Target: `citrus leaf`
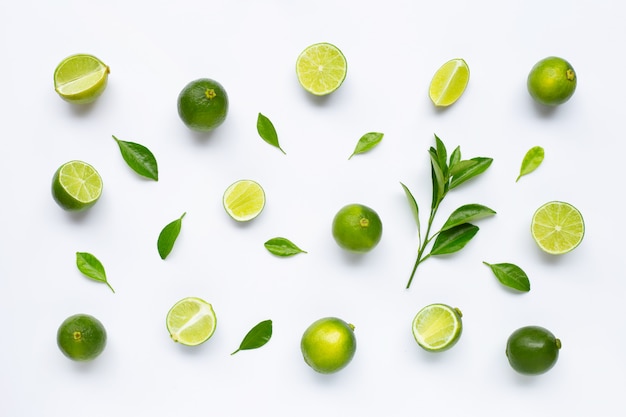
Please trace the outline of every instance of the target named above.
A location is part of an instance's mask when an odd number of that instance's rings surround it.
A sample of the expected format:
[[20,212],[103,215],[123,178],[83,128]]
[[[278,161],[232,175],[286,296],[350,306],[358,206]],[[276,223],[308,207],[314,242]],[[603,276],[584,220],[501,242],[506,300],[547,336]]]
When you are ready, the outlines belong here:
[[169,254],[173,248],[175,242],[180,232],[182,224],[182,220],[186,214],[186,211],[181,217],[171,222],[164,227],[160,233],[158,238],[157,245],[158,251],[161,259],[165,259]]
[[436,143],[436,153],[440,168],[446,177],[448,172],[447,159],[447,150],[442,140],[436,135],[434,135]]
[[230,354],[233,355],[241,350],[247,350],[256,349],[261,347],[265,345],[270,339],[272,335],[273,327],[271,320],[266,320],[259,323],[252,328],[246,335],[240,345],[238,349]]
[[364,153],[374,148],[380,143],[383,138],[384,134],[376,132],[370,132],[363,135],[359,140],[353,152],[348,159],[351,159],[353,155]]
[[461,184],[481,174],[487,170],[493,161],[493,158],[477,157],[469,160],[475,162],[464,169],[454,175],[451,180],[450,185],[450,189],[457,187]]
[[506,263],[490,264],[483,261],[484,265],[488,265],[500,283],[508,287],[522,292],[526,292],[530,291],[530,282],[528,277],[524,271],[519,267],[510,263]]
[[528,150],[522,162],[519,175],[516,180],[516,182],[523,176],[528,174],[538,168],[543,161],[544,157],[544,150],[541,146],[536,146]]
[[418,233],[420,232],[420,228],[419,209],[417,202],[412,194],[408,188],[402,183],[400,183],[404,191],[410,206],[412,214],[416,223],[418,231]]
[[451,155],[450,156],[449,168],[450,176],[452,176],[452,170],[455,165],[461,161],[461,153],[460,146],[457,146],[453,151]]
[[449,217],[441,229],[442,231],[447,230],[459,225],[495,215],[495,211],[485,206],[478,204],[469,204],[457,208]]
[[122,156],[127,165],[138,174],[142,176],[153,180],[158,181],[158,167],[156,159],[150,150],[141,144],[120,140],[113,135],[114,140],[117,142]]
[[475,236],[479,229],[478,227],[469,223],[465,223],[439,233],[431,250],[430,255],[443,255],[457,252],[464,248],[467,243]]
[[105,270],[101,262],[93,255],[89,253],[85,252],[76,252],[76,264],[78,269],[82,273],[87,277],[93,280],[104,283],[110,288],[113,293],[115,293],[114,289],[112,288],[107,279]]
[[284,154],[286,154],[284,150],[280,147],[277,133],[273,124],[270,119],[259,112],[257,122],[257,130],[262,139],[269,144],[279,149]]
[[435,207],[443,198],[445,194],[447,183],[444,174],[443,168],[439,165],[439,161],[436,152],[431,148],[430,154],[431,158],[432,175],[433,191],[433,207]]
[[295,255],[299,253],[308,253],[301,249],[289,240],[285,238],[280,237],[276,237],[269,240],[264,243],[264,245],[269,252],[275,255],[285,257],[291,256]]

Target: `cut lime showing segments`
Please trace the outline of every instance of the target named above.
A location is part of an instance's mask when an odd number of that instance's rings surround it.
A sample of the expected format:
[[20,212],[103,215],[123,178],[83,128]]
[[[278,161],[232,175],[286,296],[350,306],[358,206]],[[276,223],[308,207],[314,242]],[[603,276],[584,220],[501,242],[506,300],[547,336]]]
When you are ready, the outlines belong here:
[[555,255],[564,254],[573,250],[580,244],[584,236],[585,227],[583,218],[581,214],[575,207],[568,203],[559,201],[553,201],[547,203],[542,206],[534,213],[531,224],[531,229],[532,237],[540,248],[547,253]]
[[100,60],[94,56],[86,54],[77,54],[65,58],[56,68],[54,74],[54,83],[55,91],[66,101],[79,104],[86,104],[94,101],[101,95],[105,88],[108,80],[108,75],[110,71],[109,67]]
[[55,200],[60,206],[66,210],[75,211],[83,210],[95,204],[101,195],[103,187],[103,183],[101,178],[97,171],[90,165],[81,161],[74,160],[66,163],[59,167],[53,176],[52,185],[52,193]]
[[265,194],[263,189],[257,182],[250,180],[239,180],[229,186],[224,193],[223,198],[223,204],[226,211],[234,220],[242,222],[249,221],[253,219],[259,215],[263,209],[265,204]]
[[203,343],[209,339],[213,334],[216,328],[217,319],[211,304],[197,297],[187,297],[174,304],[167,314],[166,325],[171,338],[176,342],[189,346],[195,346]]
[[415,340],[421,347],[428,351],[435,352],[445,351],[455,345],[461,336],[462,330],[461,310],[439,303],[429,305],[421,309],[414,318],[412,325],[412,329]]
[[469,68],[466,62],[462,59],[457,58],[449,61],[444,64],[437,70],[432,79],[429,89],[429,96],[435,106],[442,107],[446,107],[451,105],[461,97],[465,90],[469,81]]
[[327,43],[318,43],[307,47],[297,58],[296,67],[296,71],[298,79],[303,88],[312,94],[319,96],[327,95],[338,89],[346,78],[347,70],[347,62],[345,57],[341,51],[334,45]]

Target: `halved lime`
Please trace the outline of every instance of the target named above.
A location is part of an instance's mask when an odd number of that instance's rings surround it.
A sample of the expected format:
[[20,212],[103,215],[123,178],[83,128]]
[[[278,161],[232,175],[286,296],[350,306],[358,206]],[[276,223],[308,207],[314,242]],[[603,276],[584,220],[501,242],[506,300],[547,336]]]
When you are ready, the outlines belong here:
[[75,211],[83,210],[94,205],[101,195],[103,187],[103,183],[101,178],[97,171],[90,165],[81,161],[75,160],[66,163],[59,167],[53,176],[52,185],[52,194],[55,200],[60,206],[66,210]]
[[345,57],[341,51],[335,46],[329,43],[318,43],[309,46],[298,56],[296,64],[296,71],[298,79],[303,88],[312,94],[319,96],[327,95],[338,89],[346,78],[347,70],[347,62]]
[[531,225],[531,231],[533,239],[542,250],[550,254],[557,255],[569,252],[578,246],[584,237],[585,227],[583,218],[580,212],[575,207],[568,203],[559,201],[552,201],[541,206],[533,215]]
[[211,304],[197,297],[186,297],[174,304],[167,314],[166,325],[171,338],[176,342],[189,346],[195,346],[205,342],[212,336],[216,328],[217,319]]
[[429,96],[435,106],[442,107],[449,106],[458,100],[464,92],[469,81],[470,74],[468,65],[463,59],[457,58],[444,63],[436,72],[433,77],[429,89]]
[[54,81],[55,91],[66,101],[79,104],[84,104],[92,102],[101,95],[106,86],[110,69],[109,67],[93,55],[83,54],[77,54],[65,58],[57,67],[54,72]]
[[223,198],[223,204],[226,211],[234,220],[242,222],[248,221],[253,219],[259,215],[263,209],[265,204],[265,194],[263,189],[257,182],[250,180],[239,180],[229,186],[224,193]]
[[418,312],[413,321],[412,326],[413,335],[417,343],[427,351],[436,352],[447,350],[456,344],[460,337],[462,332],[462,315],[460,310],[444,304],[436,303],[424,307]]

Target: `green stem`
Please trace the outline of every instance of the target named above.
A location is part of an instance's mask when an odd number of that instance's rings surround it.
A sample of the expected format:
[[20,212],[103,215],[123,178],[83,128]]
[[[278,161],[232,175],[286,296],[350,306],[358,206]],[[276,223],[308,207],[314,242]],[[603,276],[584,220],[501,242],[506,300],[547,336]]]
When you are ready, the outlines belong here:
[[110,288],[113,293],[115,293],[115,291],[109,283],[108,281],[105,281],[106,285]]
[[424,252],[426,248],[436,234],[431,237],[430,233],[434,219],[438,209],[439,205],[443,199],[443,195],[436,204],[431,209],[424,241],[419,245],[418,250],[417,257],[408,282],[406,288],[409,289],[418,267],[421,263],[430,257],[430,253],[424,256]]

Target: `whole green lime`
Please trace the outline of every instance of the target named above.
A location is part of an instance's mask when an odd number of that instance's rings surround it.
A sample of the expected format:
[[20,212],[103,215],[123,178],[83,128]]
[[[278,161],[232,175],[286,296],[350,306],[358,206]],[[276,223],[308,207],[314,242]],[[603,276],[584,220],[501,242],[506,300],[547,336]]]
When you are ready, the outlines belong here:
[[100,355],[106,346],[107,336],[105,328],[100,321],[91,315],[83,314],[77,314],[67,318],[60,326],[57,333],[57,344],[64,355],[73,360],[78,361],[88,361],[94,359]]
[[309,326],[304,333],[301,340],[301,350],[304,360],[311,368],[320,373],[327,374],[337,372],[347,366],[353,358],[356,351],[356,338],[354,332],[354,326],[336,317],[326,317],[316,321]]
[[518,329],[512,333],[508,339],[506,349],[506,355],[511,366],[515,370],[519,373],[533,375],[545,373],[549,370],[556,364],[561,346],[560,340],[553,335],[549,330],[539,326],[527,326]]
[[214,80],[205,78],[192,81],[183,88],[178,97],[178,112],[181,119],[186,126],[195,131],[206,132],[213,130],[224,122],[228,113],[229,102],[227,94],[221,84]]
[[359,204],[349,204],[340,209],[336,214],[333,220],[332,227],[332,235],[339,246],[347,250],[357,252],[367,252],[373,249],[380,242],[382,235],[382,223],[378,214],[372,208]]
[[555,106],[564,103],[570,99],[574,93],[577,85],[577,78],[576,73],[570,63],[562,58],[552,56],[541,60],[535,64],[528,75],[527,86],[530,95],[538,102],[548,106]]

